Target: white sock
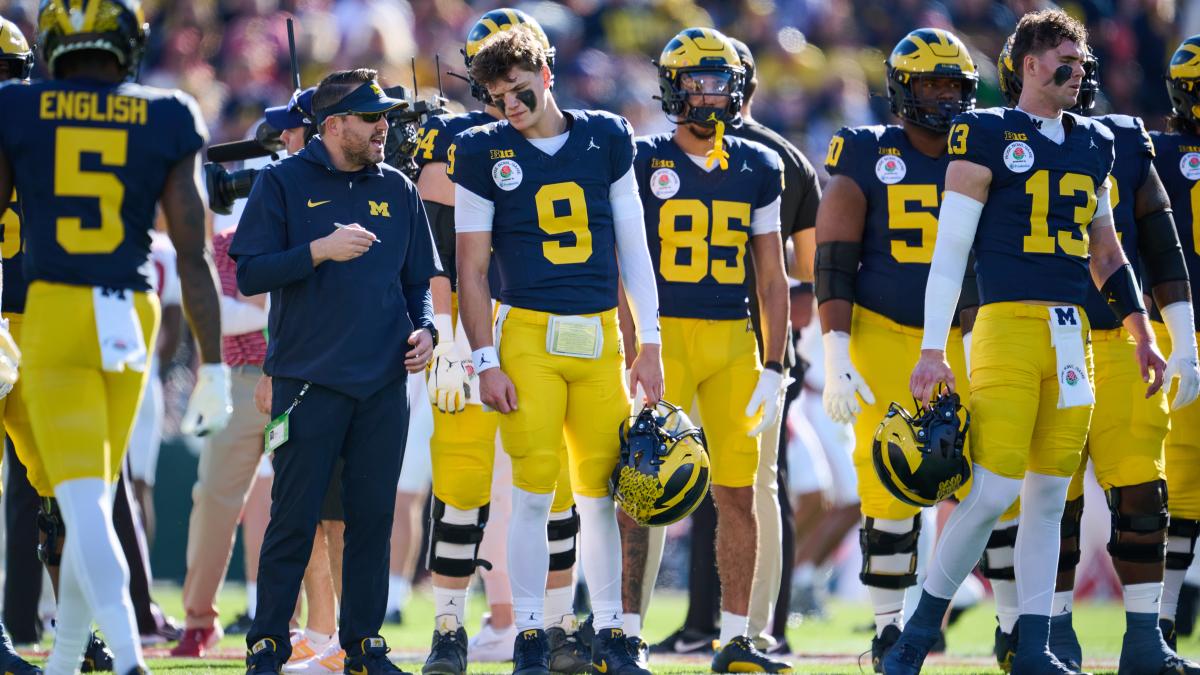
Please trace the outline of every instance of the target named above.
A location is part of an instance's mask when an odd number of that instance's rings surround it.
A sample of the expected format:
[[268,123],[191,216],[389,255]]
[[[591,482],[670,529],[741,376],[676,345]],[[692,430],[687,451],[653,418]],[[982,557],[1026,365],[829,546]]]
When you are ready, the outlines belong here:
[[1123,585],[1124,604],[1126,612],[1159,615],[1160,607],[1160,597],[1162,584],[1158,582]]
[[995,524],[1021,493],[1021,481],[997,475],[977,464],[973,467],[975,476],[971,483],[971,491],[950,515],[939,539],[937,550],[925,581],[925,590],[935,597],[949,599],[954,597],[954,593],[979,562]]
[[626,635],[634,637],[640,637],[642,629],[642,618],[640,614],[630,613],[623,613],[622,618],[623,630]]
[[114,672],[123,673],[145,665],[128,589],[129,572],[112,524],[112,498],[106,481],[97,477],[64,481],[54,489],[69,536],[65,537],[64,548],[69,548],[77,566],[78,582],[109,647],[114,653]]
[[1019,604],[1021,615],[1051,616],[1057,572],[1057,565],[1046,561],[1057,561],[1060,553],[1061,524],[1070,478],[1027,472],[1022,490],[1021,519],[1014,549],[1014,562]]
[[313,650],[319,654],[327,648],[333,642],[335,635],[319,633],[310,629],[304,629],[305,637],[309,640],[312,645]]
[[514,486],[512,490],[512,510],[509,524],[507,554],[516,626],[518,631],[543,628],[544,599],[549,565],[549,553],[546,529],[554,493],[541,494],[529,492]]
[[621,541],[615,513],[615,506],[611,497],[588,497],[575,494],[576,507],[580,517],[581,544],[580,549],[592,607],[596,631],[622,627],[621,574]]
[[1073,613],[1073,601],[1074,589],[1065,591],[1056,591],[1053,595],[1052,611],[1051,616],[1056,616]]
[[454,589],[440,588],[434,584],[435,624],[438,631],[444,633],[454,632],[465,623],[465,609],[467,594],[467,589]]
[[546,589],[545,602],[545,628],[557,627],[561,628],[568,634],[573,634],[577,628],[577,621],[573,610],[574,594],[574,585],[572,584],[560,588]]
[[885,628],[890,625],[895,625],[903,629],[903,613],[905,606],[905,589],[897,589],[866,586],[874,612],[874,618],[876,629],[876,636],[880,636]]
[[91,620],[91,612],[77,578],[76,569],[70,549],[64,548],[60,565],[60,579],[53,648],[45,665],[45,673],[75,673],[79,667],[90,636]]
[[248,617],[252,619],[256,616],[257,602],[257,588],[258,586],[256,581],[248,581],[245,586],[247,598],[247,608],[246,613]]
[[389,575],[389,585],[387,609],[390,612],[403,609],[407,602],[411,591],[411,582],[405,575]]
[[1181,589],[1187,570],[1174,570],[1168,569],[1164,571],[1163,592],[1160,607],[1160,617],[1174,621]]
[[1016,583],[1014,580],[989,579],[991,584],[995,600],[998,623],[1002,632],[1010,635],[1016,623],[1020,612]]
[[734,614],[730,612],[722,610],[721,614],[720,625],[719,645],[723,647],[728,644],[733,639],[740,636],[747,636],[749,629],[749,620],[748,616]]

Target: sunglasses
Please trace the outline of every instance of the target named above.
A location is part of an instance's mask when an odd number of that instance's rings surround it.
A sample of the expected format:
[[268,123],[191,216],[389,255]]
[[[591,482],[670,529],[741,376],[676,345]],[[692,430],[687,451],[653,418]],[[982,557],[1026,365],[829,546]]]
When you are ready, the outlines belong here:
[[340,113],[331,116],[353,116],[357,117],[364,122],[370,124],[374,124],[386,117],[386,113],[382,112],[366,113],[360,113],[348,112],[346,113]]

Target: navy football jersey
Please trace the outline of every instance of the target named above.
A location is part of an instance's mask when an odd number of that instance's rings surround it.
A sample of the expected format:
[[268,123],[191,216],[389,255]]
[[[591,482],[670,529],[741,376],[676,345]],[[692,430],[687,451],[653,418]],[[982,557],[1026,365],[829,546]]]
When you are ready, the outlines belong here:
[[492,230],[493,262],[498,266],[502,284],[501,301],[511,306],[564,315],[599,313],[617,306],[617,263],[610,186],[631,169],[634,151],[632,130],[625,119],[607,112],[568,110],[569,128],[567,142],[552,156],[539,150],[505,120],[461,132],[447,152],[449,177],[458,185],[494,203]]
[[14,191],[7,211],[0,216],[0,258],[2,258],[3,286],[0,295],[0,311],[7,313],[23,313],[26,299],[26,286],[23,268],[24,257],[21,206],[18,192]]
[[954,119],[947,144],[951,160],[962,159],[990,168],[992,175],[988,198],[981,215],[974,244],[980,304],[1025,300],[1035,300],[1083,305],[1092,284],[1088,264],[1088,228],[1097,207],[1096,193],[1111,173],[1114,159],[1113,136],[1105,124],[1064,111],[1065,139],[1060,146],[1044,136],[1027,113],[1014,109],[992,108],[962,113]]
[[[1113,114],[1092,118],[1106,125],[1114,136],[1115,161],[1109,183],[1109,197],[1112,204],[1115,227],[1123,248],[1137,278],[1141,278],[1141,265],[1138,252],[1138,234],[1134,215],[1135,195],[1147,179],[1154,156],[1154,146],[1140,118],[1124,115]],[[1084,307],[1093,330],[1108,330],[1119,328],[1121,324],[1093,282],[1089,288],[1087,300]]]
[[842,128],[831,140],[825,164],[830,175],[842,175],[854,181],[862,191],[867,201],[860,266],[855,283],[855,303],[905,326],[922,327],[924,319],[924,295],[936,238],[939,210],[949,156],[933,158],[915,149],[900,125]]
[[[728,169],[707,171],[696,164],[674,141],[671,134],[637,138],[634,167],[644,211],[649,248],[656,275],[661,316],[722,320],[748,317],[746,271],[749,255],[753,210],[768,206],[780,197],[783,188],[782,163],[776,152],[757,142],[727,136]],[[780,230],[777,222],[772,233]]]
[[1186,133],[1168,133],[1152,132],[1151,137],[1156,151],[1154,163],[1170,199],[1175,222],[1189,274],[1193,304],[1196,312],[1200,313],[1200,239],[1196,229],[1200,224],[1193,206],[1200,200],[1200,157],[1200,136]]
[[170,168],[205,145],[206,131],[195,101],[183,92],[158,89],[131,83],[109,84],[83,78],[0,86],[0,146],[14,170],[14,182],[22,202],[27,278],[32,280],[148,291],[152,289],[149,231],[153,229],[157,203]]
[[419,131],[415,161],[419,167],[438,162],[447,163],[447,151],[457,134],[473,127],[491,123],[498,119],[483,111],[472,111],[460,114],[447,114],[430,117]]

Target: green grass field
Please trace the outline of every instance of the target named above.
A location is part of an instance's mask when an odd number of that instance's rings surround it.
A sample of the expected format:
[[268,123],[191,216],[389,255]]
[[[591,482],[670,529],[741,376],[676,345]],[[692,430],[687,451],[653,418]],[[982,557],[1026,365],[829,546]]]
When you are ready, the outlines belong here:
[[[861,604],[832,603],[826,620],[807,621],[788,630],[788,639],[797,656],[793,660],[796,672],[840,674],[871,673],[869,655],[858,666],[858,655],[869,647],[870,634],[865,630],[870,618],[870,608]],[[948,654],[930,660],[925,672],[941,674],[999,673],[991,656],[994,621],[989,601],[967,612],[947,634]],[[1076,607],[1075,625],[1083,645],[1087,667],[1096,673],[1115,671],[1124,625],[1122,609],[1117,603],[1082,603]],[[428,647],[432,621],[432,604],[427,588],[419,589],[406,610],[404,625],[385,625],[383,634],[405,671],[418,672]],[[183,674],[230,673],[241,672],[245,636],[227,636],[220,644],[220,659],[186,660],[164,658],[166,649],[154,648],[146,651],[153,672]],[[663,638],[680,625],[685,609],[685,597],[675,593],[658,593],[645,623],[645,638],[652,643]],[[652,658],[651,665],[654,673],[685,673],[708,672],[707,659]],[[179,588],[175,587],[157,587],[155,597],[169,615],[183,617]],[[244,606],[243,589],[234,587],[225,589],[219,605],[229,611],[228,621]],[[472,595],[467,630],[477,629],[479,616],[485,608],[481,595]],[[471,673],[511,673],[509,664],[472,664]],[[1200,639],[1195,636],[1181,643],[1180,651],[1193,658],[1200,657]]]

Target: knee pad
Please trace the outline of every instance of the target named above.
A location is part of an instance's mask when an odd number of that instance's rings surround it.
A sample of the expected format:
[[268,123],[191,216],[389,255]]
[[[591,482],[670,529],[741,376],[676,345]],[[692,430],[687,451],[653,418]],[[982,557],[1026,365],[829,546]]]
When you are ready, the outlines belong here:
[[[1066,502],[1061,523],[1060,546],[1060,554],[1058,564],[1059,573],[1073,570],[1080,562],[1080,545],[1081,523],[1084,504],[1082,495],[1077,498]],[[1068,546],[1068,540],[1074,539],[1073,545]]]
[[1195,545],[1198,537],[1200,537],[1200,521],[1172,517],[1168,526],[1168,536],[1171,541],[1178,539],[1186,542],[1186,550],[1169,550],[1173,549],[1182,549],[1182,546],[1168,544],[1169,549],[1166,554],[1165,569],[1184,571],[1188,569],[1193,562]]
[[[1018,529],[1018,523],[1007,527],[993,530],[988,539],[984,553],[980,562],[980,570],[985,578],[992,580],[1015,580],[1014,551]],[[1002,562],[998,554],[1001,549],[1009,549],[1006,562]]]
[[[1160,480],[1138,486],[1114,487],[1108,491],[1108,499],[1111,516],[1111,534],[1107,549],[1113,559],[1133,563],[1160,563],[1164,561],[1166,549],[1166,530],[1169,524],[1166,485],[1165,481]],[[1123,532],[1138,535],[1151,535],[1161,533],[1161,541],[1155,543],[1121,542],[1119,536]],[[1134,507],[1129,503],[1134,499],[1139,499],[1138,509],[1145,513],[1129,514],[1124,512]]]
[[[883,531],[876,528],[875,519],[869,517],[865,519],[864,527],[860,529],[860,545],[862,552],[862,566],[859,579],[866,585],[880,588],[901,589],[910,587],[916,584],[917,557],[918,539],[921,527],[921,519],[919,513],[912,521],[912,528],[907,533],[896,533]],[[890,565],[891,570],[877,569],[880,565],[871,558],[901,555],[909,555],[908,571],[897,569],[901,565]]]
[[[467,511],[451,508],[434,495],[431,513],[430,541],[426,564],[430,571],[449,577],[469,577],[474,574],[476,566],[491,570],[490,562],[477,558],[489,512],[489,505]],[[450,521],[474,520],[475,523]],[[448,520],[448,508],[452,512]]]
[[52,497],[42,497],[36,518],[37,526],[44,537],[40,539],[37,548],[37,554],[42,563],[49,566],[58,566],[61,562],[61,548],[62,540],[65,535],[65,523],[63,519],[56,499]]
[[569,510],[557,513],[551,513],[547,526],[547,534],[550,555],[549,564],[549,571],[561,571],[571,569],[575,564],[577,535],[579,531],[579,514],[573,505]]

